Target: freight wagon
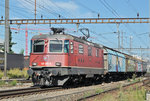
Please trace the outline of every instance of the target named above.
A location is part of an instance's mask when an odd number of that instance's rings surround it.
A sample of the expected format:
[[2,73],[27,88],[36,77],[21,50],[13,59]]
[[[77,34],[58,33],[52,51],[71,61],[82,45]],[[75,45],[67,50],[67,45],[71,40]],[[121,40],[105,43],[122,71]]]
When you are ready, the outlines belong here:
[[130,77],[134,74],[139,75],[141,75],[146,72],[146,62],[144,62],[144,61],[140,59],[120,52],[104,46],[105,47],[104,50],[104,65],[105,63],[104,67],[105,67],[107,71],[109,76],[115,79],[117,78],[127,76],[125,77]]

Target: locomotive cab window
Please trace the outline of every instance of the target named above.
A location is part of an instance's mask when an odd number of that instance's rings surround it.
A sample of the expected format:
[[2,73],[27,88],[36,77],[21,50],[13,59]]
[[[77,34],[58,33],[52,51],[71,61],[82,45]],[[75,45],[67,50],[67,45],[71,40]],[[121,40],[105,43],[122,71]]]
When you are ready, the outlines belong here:
[[69,40],[65,40],[64,43],[64,53],[69,53]]
[[34,40],[33,45],[33,52],[43,52],[44,50],[44,40]]
[[62,40],[50,40],[49,49],[50,52],[62,52],[62,47],[63,43]]

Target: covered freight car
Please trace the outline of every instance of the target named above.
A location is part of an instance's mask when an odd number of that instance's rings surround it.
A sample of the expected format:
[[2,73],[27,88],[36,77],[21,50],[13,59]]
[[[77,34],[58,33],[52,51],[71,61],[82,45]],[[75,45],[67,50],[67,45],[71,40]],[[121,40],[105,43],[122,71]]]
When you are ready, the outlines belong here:
[[137,65],[138,61],[136,61],[136,59],[131,56],[127,55],[125,55],[126,59],[126,72],[134,72],[132,73],[136,72],[136,68],[138,68],[138,63]]
[[132,77],[133,74],[135,74],[139,76],[145,73],[146,71],[146,62],[139,58],[128,55],[124,53],[122,53],[118,51],[112,49],[104,46],[105,47],[104,50],[104,67],[107,71],[107,75],[112,78],[116,79],[117,78],[123,77],[127,78],[128,77]]
[[108,72],[126,72],[125,63],[125,56],[123,54],[119,53],[116,51],[115,51],[108,49],[105,48],[104,58],[106,58],[104,60],[105,68],[107,68]]
[[112,80],[114,81],[115,80],[119,81],[118,80],[126,78],[126,60],[125,55],[117,51],[110,48],[104,46],[104,67],[107,71],[105,77],[106,81],[109,82]]
[[144,61],[141,59],[133,56],[125,55],[126,59],[126,72],[131,74],[132,72],[132,74],[135,73],[138,75],[140,75],[146,73],[146,69],[147,65],[146,61]]

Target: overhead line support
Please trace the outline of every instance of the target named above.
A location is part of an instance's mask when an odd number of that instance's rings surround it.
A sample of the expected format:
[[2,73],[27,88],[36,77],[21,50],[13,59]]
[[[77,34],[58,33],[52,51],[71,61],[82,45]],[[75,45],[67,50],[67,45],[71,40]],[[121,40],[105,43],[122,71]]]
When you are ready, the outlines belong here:
[[5,18],[4,22],[5,28],[5,42],[4,40],[5,45],[4,48],[5,46],[4,51],[4,60],[5,58],[4,63],[4,75],[3,79],[8,79],[7,74],[7,56],[9,52],[9,27],[10,29],[9,20],[9,0],[5,0]]
[[35,21],[36,19],[36,0],[35,1]]
[[[9,22],[11,24],[36,24],[34,23],[39,24],[112,24],[121,23],[119,24],[124,23],[150,23],[150,18],[71,18],[73,19],[67,18],[69,19],[10,19]],[[5,20],[0,20],[0,25],[4,25],[5,24]]]

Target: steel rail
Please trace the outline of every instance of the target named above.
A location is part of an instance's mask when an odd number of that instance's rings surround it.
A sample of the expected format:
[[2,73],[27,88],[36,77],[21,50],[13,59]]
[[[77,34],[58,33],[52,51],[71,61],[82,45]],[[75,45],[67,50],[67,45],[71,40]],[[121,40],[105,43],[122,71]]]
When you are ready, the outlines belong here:
[[32,80],[27,80],[23,79],[25,80],[17,79],[10,79],[8,80],[2,80],[5,82],[11,82],[15,80],[18,82],[16,83],[32,83]]
[[30,88],[16,89],[10,90],[6,90],[0,91],[0,99],[4,99],[12,97],[17,97],[15,96],[19,97],[17,96],[23,96],[31,94],[38,93],[42,92],[55,90],[60,89],[63,87],[58,87],[46,88],[34,87],[30,87]]

